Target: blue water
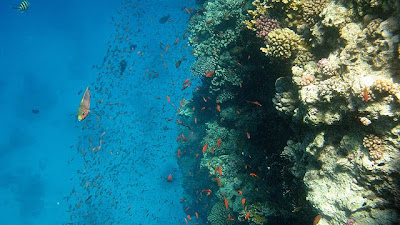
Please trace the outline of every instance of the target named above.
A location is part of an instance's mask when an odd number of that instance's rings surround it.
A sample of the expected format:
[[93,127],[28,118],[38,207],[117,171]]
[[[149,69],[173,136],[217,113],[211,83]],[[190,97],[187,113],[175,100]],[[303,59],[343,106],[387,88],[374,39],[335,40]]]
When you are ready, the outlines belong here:
[[[0,102],[1,106],[0,135],[0,224],[183,224],[185,215],[179,200],[183,198],[183,190],[180,183],[181,172],[176,161],[176,154],[178,130],[176,123],[176,109],[172,104],[177,105],[182,98],[190,98],[191,87],[183,91],[181,85],[189,76],[189,66],[194,60],[190,54],[191,48],[185,48],[186,42],[183,38],[189,17],[181,7],[192,7],[194,1],[60,1],[32,1],[28,11],[20,13],[13,9],[15,1],[1,1],[0,6]],[[85,121],[77,122],[76,114],[83,92],[88,85],[91,91],[91,112]],[[159,23],[159,18],[170,14],[169,21],[163,24]],[[175,63],[183,57],[187,59],[177,69]],[[126,62],[125,71],[121,71],[122,59]],[[170,173],[173,178],[173,182],[165,182]],[[171,105],[166,100],[167,94],[171,98]],[[179,44],[173,44],[178,37]],[[169,51],[164,50],[169,43]]]

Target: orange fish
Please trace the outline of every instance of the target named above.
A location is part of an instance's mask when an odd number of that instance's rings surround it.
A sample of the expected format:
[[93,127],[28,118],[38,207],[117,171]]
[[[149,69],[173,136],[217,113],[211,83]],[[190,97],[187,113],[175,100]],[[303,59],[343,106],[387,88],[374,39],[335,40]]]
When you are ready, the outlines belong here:
[[179,38],[177,38],[174,43],[174,45],[178,44],[179,42]]
[[186,218],[184,218],[187,225],[188,225],[188,222]]
[[220,105],[217,105],[216,108],[218,112],[221,112]]
[[369,89],[368,88],[364,88],[363,93],[363,98],[365,102],[369,102],[368,101],[370,98],[369,93]]
[[206,77],[209,77],[215,73],[215,70],[212,71],[208,73],[206,73]]
[[234,219],[230,216],[232,215],[228,214],[228,219],[226,220],[234,221]]
[[219,138],[217,142],[217,147],[219,148],[221,144],[221,138]]
[[203,97],[202,97],[204,102],[207,102],[207,100]]
[[88,86],[83,96],[78,109],[78,116],[77,114],[78,121],[81,121],[85,119],[90,111],[90,92]]
[[183,84],[184,85],[190,81],[190,79],[189,78],[185,80]]
[[219,169],[219,174],[221,177],[222,173],[222,166],[220,166]]
[[170,98],[167,94],[166,98],[168,103],[170,103]]
[[194,121],[197,125],[197,118],[194,118]]
[[199,219],[198,213],[196,211],[195,213],[196,219]]
[[226,209],[228,209],[229,208],[228,201],[224,195],[224,201]]
[[240,190],[237,190],[238,194],[241,195],[244,193]]
[[317,215],[314,220],[313,223],[313,225],[317,225],[321,219],[323,217],[321,215]]
[[249,218],[250,214],[250,212],[247,212],[246,217],[245,215],[245,220],[247,220]]
[[206,192],[207,195],[210,195],[212,192],[212,190],[208,189],[206,190],[202,190],[202,192]]
[[172,180],[172,175],[170,173],[167,179],[167,182],[171,182]]
[[249,133],[247,132],[246,131],[247,138],[250,139],[251,137]]
[[212,155],[213,153],[214,155],[214,150],[212,146],[210,151]]
[[177,157],[180,158],[181,150],[179,149],[178,148]]
[[165,49],[165,52],[167,52],[170,46],[169,44],[168,44]]
[[218,178],[219,177],[215,178],[217,182],[219,187],[221,187],[220,179]]
[[188,220],[191,221],[192,221],[191,217],[189,216],[191,215],[187,215]]
[[242,207],[244,207],[246,200],[244,197],[241,202],[242,203]]
[[203,148],[202,151],[203,153],[207,150],[208,144],[209,143],[206,143]]
[[214,172],[214,174],[216,174],[218,170],[218,167],[216,165]]
[[250,176],[259,178],[259,176],[258,176],[254,173],[250,173]]
[[261,107],[262,105],[257,101],[251,101],[245,100],[249,103],[251,103]]

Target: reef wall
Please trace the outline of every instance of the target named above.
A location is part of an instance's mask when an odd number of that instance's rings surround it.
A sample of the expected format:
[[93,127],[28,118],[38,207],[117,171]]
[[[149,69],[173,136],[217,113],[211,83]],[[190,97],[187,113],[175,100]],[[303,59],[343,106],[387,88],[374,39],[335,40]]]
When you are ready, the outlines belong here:
[[210,0],[204,2],[193,12],[188,29],[190,33],[189,42],[197,59],[191,68],[192,75],[201,79],[202,85],[197,87],[192,99],[181,105],[179,112],[183,122],[180,148],[185,154],[179,156],[178,163],[190,174],[184,177],[186,190],[186,205],[201,212],[200,219],[215,224],[246,222],[250,224],[311,224],[316,216],[320,224],[398,224],[400,220],[399,210],[400,204],[399,179],[400,161],[400,88],[399,84],[400,74],[400,6],[398,1],[374,0],[333,1],[329,0],[272,0],[266,1]]

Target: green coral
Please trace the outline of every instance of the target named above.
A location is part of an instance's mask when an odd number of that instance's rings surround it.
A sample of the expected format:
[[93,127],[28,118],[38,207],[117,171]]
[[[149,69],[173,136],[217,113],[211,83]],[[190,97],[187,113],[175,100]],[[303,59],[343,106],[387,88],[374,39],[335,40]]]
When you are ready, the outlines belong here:
[[300,36],[298,35],[292,30],[288,28],[283,28],[285,29],[278,29],[271,31],[268,35],[268,43],[266,47],[260,49],[268,56],[269,56],[282,59],[287,59],[292,57],[301,44]]
[[229,210],[225,208],[225,206],[223,202],[218,202],[213,206],[209,215],[207,218],[210,223],[214,225],[222,225],[231,224],[230,220],[228,220],[230,211]]

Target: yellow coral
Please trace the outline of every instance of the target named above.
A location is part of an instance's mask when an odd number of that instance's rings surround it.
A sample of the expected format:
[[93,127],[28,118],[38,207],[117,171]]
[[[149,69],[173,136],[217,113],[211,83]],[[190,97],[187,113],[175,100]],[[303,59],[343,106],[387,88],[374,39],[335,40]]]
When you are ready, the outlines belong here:
[[271,56],[276,58],[287,59],[294,55],[294,52],[298,49],[301,44],[301,41],[299,35],[298,35],[292,30],[288,28],[283,28],[285,29],[278,29],[271,31],[268,35],[268,45],[264,48],[260,48],[267,56]]

